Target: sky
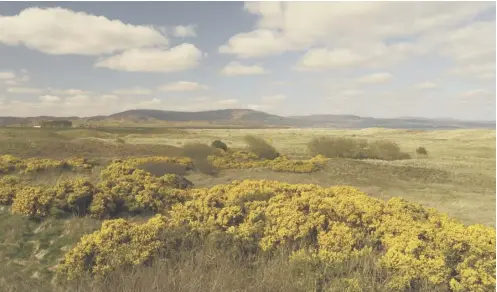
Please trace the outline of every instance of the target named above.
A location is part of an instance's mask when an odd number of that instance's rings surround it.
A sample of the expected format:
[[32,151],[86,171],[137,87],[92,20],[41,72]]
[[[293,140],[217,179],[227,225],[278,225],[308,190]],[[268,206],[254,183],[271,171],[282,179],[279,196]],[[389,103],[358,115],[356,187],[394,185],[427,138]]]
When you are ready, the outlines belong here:
[[105,115],[131,109],[153,109],[183,111],[197,111],[230,108],[247,108],[285,116],[319,114],[346,114],[382,118],[404,117],[449,118],[468,120],[496,120],[496,2],[35,2],[0,2],[0,116],[85,116]]

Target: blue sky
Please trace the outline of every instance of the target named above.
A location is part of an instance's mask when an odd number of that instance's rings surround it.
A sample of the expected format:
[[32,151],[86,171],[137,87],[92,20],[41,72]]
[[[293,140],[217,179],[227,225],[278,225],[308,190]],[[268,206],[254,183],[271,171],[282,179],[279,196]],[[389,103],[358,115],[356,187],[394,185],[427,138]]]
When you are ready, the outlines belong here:
[[496,30],[494,2],[251,2],[76,2],[0,2],[0,44],[0,116],[74,115],[87,116],[106,114],[137,108],[191,111],[227,108],[249,108],[282,115],[333,114],[351,114],[376,117],[403,117],[454,118],[469,120],[495,120],[496,81],[495,76],[495,56]]

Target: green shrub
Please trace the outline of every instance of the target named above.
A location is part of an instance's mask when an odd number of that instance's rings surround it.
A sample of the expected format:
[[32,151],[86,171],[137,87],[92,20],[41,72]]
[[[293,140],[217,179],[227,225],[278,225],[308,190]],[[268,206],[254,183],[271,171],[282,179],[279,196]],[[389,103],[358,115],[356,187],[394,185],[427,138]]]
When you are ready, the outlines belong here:
[[216,154],[217,149],[207,146],[209,145],[198,143],[188,143],[183,146],[183,151],[182,156],[191,157],[194,161],[195,169],[205,174],[212,175],[216,175],[218,172],[217,168],[213,166],[211,162],[207,158],[211,155]]
[[115,143],[121,144],[125,144],[125,140],[121,138],[117,138],[115,141],[117,142]]
[[225,151],[229,150],[228,149],[227,145],[223,142],[220,140],[216,140],[212,142],[211,147],[224,150]]
[[21,181],[18,177],[14,176],[7,175],[0,178],[0,205],[10,205],[12,204],[12,200],[17,192],[21,186]]
[[180,164],[167,162],[157,161],[149,161],[137,165],[136,168],[144,170],[157,177],[160,177],[166,174],[187,175],[187,166]]
[[244,139],[248,147],[249,151],[256,154],[259,158],[272,160],[280,156],[280,155],[273,146],[263,139],[249,135],[248,135],[244,137]]
[[182,152],[182,156],[189,157],[195,159],[204,159],[206,158],[214,152],[212,148],[205,144],[197,143],[188,143],[183,146]]
[[311,140],[308,144],[308,149],[310,153],[314,156],[319,154],[329,158],[339,157],[342,158],[349,158],[362,159],[367,158],[366,150],[367,146],[367,141],[363,139],[354,139],[339,137],[316,137]]
[[384,140],[379,140],[381,141],[376,141],[369,143],[367,152],[367,157],[371,159],[390,160],[396,160],[409,159],[410,155],[406,153],[401,152],[400,148],[395,142]]
[[419,147],[416,149],[416,153],[422,155],[427,155],[428,153],[426,149],[427,148],[422,147]]
[[370,143],[364,139],[357,139],[341,137],[315,137],[308,144],[308,150],[313,155],[317,155],[319,154],[329,158],[337,157],[341,158],[364,159],[396,160],[406,159],[410,158],[409,154],[400,151],[400,147],[394,142],[385,140],[375,141]]

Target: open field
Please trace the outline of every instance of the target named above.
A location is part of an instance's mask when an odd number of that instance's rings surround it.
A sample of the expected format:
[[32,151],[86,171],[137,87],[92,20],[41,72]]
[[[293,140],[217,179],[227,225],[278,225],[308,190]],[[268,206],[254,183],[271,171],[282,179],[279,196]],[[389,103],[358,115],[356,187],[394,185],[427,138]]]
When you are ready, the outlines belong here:
[[[371,141],[386,139],[396,142],[403,151],[411,155],[411,159],[391,161],[333,158],[326,161],[320,170],[307,173],[276,171],[265,168],[238,168],[222,169],[215,175],[189,169],[184,176],[197,188],[229,184],[235,180],[267,180],[299,184],[313,184],[326,188],[339,185],[352,186],[381,201],[399,197],[448,214],[466,224],[483,224],[495,229],[496,156],[495,130],[420,131],[375,129],[355,130],[305,129],[168,129],[152,128],[48,129],[0,128],[0,155],[8,154],[24,158],[67,159],[73,157],[94,159],[98,164],[87,170],[28,172],[18,176],[34,185],[52,185],[61,179],[85,178],[95,185],[101,180],[100,172],[106,168],[111,159],[120,158],[161,156],[178,157],[183,155],[181,147],[193,142],[210,145],[213,140],[223,140],[232,150],[245,148],[244,136],[253,135],[265,138],[282,154],[291,159],[307,160],[312,158],[307,149],[307,144],[313,137],[328,136],[363,138]],[[334,279],[316,280],[315,275],[287,276],[302,267],[285,265],[285,257],[249,259],[250,263],[257,267],[243,266],[236,270],[247,259],[238,257],[221,258],[219,249],[201,246],[176,262],[174,268],[169,263],[156,265],[145,272],[140,270],[115,275],[108,279],[107,288],[75,288],[59,291],[113,291],[108,288],[125,281],[143,288],[135,290],[116,289],[115,291],[150,291],[143,287],[145,279],[159,278],[163,289],[170,291],[198,291],[203,284],[211,291],[323,291],[316,288],[318,281],[338,288],[331,291],[405,291],[401,289],[388,290],[384,284],[390,273],[375,264],[377,256],[359,258],[366,267],[358,272],[349,261],[338,270],[333,270]],[[7,206],[0,206],[0,261],[6,263],[0,269],[0,287],[9,287],[4,291],[51,291],[49,284],[59,258],[79,242],[81,236],[99,230],[102,221],[90,216],[74,216],[66,215],[33,220],[21,215],[13,215]],[[440,286],[431,286],[421,281],[408,291],[452,291]],[[141,224],[153,216],[153,212],[137,216],[129,213],[118,216]],[[189,290],[182,290],[174,283],[181,283],[186,288],[189,278],[202,274],[204,283],[191,282]],[[349,273],[363,282],[352,284],[341,274]],[[429,155],[418,155],[414,149],[421,146],[427,149]],[[277,273],[282,268],[286,269],[286,273]],[[249,277],[258,278],[255,283]],[[179,268],[185,273],[177,274]],[[363,287],[374,287],[369,290]]]

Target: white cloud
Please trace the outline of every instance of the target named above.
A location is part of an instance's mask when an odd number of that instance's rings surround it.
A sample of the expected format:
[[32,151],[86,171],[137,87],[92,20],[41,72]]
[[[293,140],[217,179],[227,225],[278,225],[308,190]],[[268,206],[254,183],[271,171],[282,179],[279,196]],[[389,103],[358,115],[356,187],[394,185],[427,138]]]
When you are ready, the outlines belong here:
[[196,26],[194,25],[190,25],[184,26],[180,25],[175,27],[174,28],[173,35],[176,37],[183,37],[181,38],[190,37],[195,37],[196,35],[196,31],[195,33]]
[[130,109],[149,109],[153,107],[155,108],[156,106],[161,104],[161,100],[157,98],[154,98],[150,100],[139,101],[138,103],[134,104],[131,105]]
[[[8,85],[20,85],[30,80],[30,77],[28,71],[24,69],[22,69],[20,74],[21,75],[15,74],[12,72],[2,72],[6,74],[4,74],[4,83]],[[0,79],[2,79],[1,76]]]
[[340,49],[329,51],[326,49],[314,49],[308,51],[302,58],[297,65],[297,69],[302,70],[309,70],[353,67],[360,65],[364,62],[368,60],[368,56],[361,55],[346,49]]
[[461,97],[474,97],[485,96],[489,94],[490,94],[489,90],[481,88],[479,89],[477,89],[465,91],[460,94]]
[[265,110],[269,110],[276,107],[277,106],[287,99],[287,96],[282,94],[277,94],[273,95],[270,95],[262,96],[261,100],[259,104],[249,104],[247,107],[250,109],[263,111]]
[[205,90],[209,88],[205,85],[200,84],[195,82],[183,81],[179,81],[173,83],[167,84],[159,87],[158,89],[162,91],[188,91]]
[[38,116],[42,115],[57,116],[92,116],[102,114],[110,114],[122,110],[121,108],[122,104],[117,102],[117,100],[107,99],[97,96],[82,95],[69,97],[64,99],[60,97],[49,95],[39,96],[38,101],[27,102],[29,101],[7,100],[0,108],[0,116],[5,115],[22,116]]
[[223,100],[219,100],[217,103],[221,105],[235,105],[239,103],[240,102],[236,99],[227,99]]
[[0,80],[7,80],[16,78],[16,76],[13,72],[5,71],[0,71]]
[[358,78],[358,80],[356,80],[360,83],[367,84],[372,84],[383,83],[388,81],[392,79],[392,74],[384,72],[380,72],[382,73],[376,73],[368,75]]
[[0,43],[12,46],[23,45],[31,49],[54,55],[70,54],[87,55],[95,55],[111,53],[136,48],[159,45],[168,46],[168,39],[157,30],[152,27],[126,24],[118,20],[111,20],[103,16],[90,15],[84,12],[76,12],[61,8],[34,8],[23,9],[17,16],[0,16]]
[[43,92],[43,90],[39,88],[20,87],[9,87],[8,89],[7,87],[7,92],[17,94],[39,94]]
[[225,54],[234,54],[241,58],[262,57],[279,54],[285,51],[290,46],[287,46],[286,41],[273,32],[268,30],[256,30],[248,33],[241,33],[234,36],[229,40],[227,45],[223,45],[219,47],[218,52]]
[[44,96],[40,96],[39,99],[43,102],[57,102],[61,101],[61,98],[57,96],[49,95],[42,95]]
[[58,95],[75,95],[90,94],[91,92],[92,91],[88,91],[79,89],[55,89],[49,88],[48,90],[51,94]]
[[359,89],[347,89],[349,90],[344,90],[339,93],[342,96],[356,96],[363,95],[364,93],[364,91]]
[[426,81],[427,82],[423,82],[415,85],[413,86],[420,89],[432,89],[437,87],[437,84],[436,84],[432,82]]
[[137,87],[133,87],[135,88],[121,89],[112,91],[113,94],[120,95],[148,95],[152,94],[152,91],[149,89]]
[[201,96],[197,97],[191,98],[192,101],[197,102],[204,102],[211,101],[212,99],[211,97],[205,96]]
[[260,111],[258,110],[263,110],[266,108],[262,105],[258,104],[249,104],[248,106],[247,104],[247,108],[254,110]]
[[151,48],[131,49],[120,54],[99,60],[95,65],[95,67],[107,68],[115,70],[135,72],[173,72],[186,70],[197,67],[202,57],[202,52],[197,48],[194,45],[185,43],[172,48],[168,50],[155,48]]
[[100,97],[104,100],[111,101],[115,101],[119,100],[119,96],[111,94],[105,94]]
[[245,10],[258,18],[255,28],[251,31],[237,33],[231,37],[218,49],[220,53],[231,54],[241,58],[260,58],[295,51],[306,52],[293,68],[299,70],[319,70],[361,68],[374,68],[378,70],[385,66],[403,61],[412,57],[425,55],[444,56],[455,61],[456,65],[451,72],[468,78],[491,80],[495,79],[495,20],[473,21],[477,15],[495,10],[495,3],[486,2],[405,2],[401,3],[389,2],[245,2]]
[[286,99],[287,99],[287,96],[280,94],[277,95],[263,96],[262,99],[263,102],[268,103],[277,103]]
[[414,2],[410,3],[375,2],[246,2],[245,9],[250,13],[259,16],[257,26],[253,31],[239,33],[230,38],[227,43],[219,48],[220,53],[234,54],[241,58],[254,57],[262,57],[277,54],[288,51],[305,50],[311,47],[324,47],[332,45],[336,48],[348,49],[357,48],[389,38],[416,36],[436,29],[454,27],[460,23],[471,19],[480,12],[493,7],[491,3],[465,3],[461,2],[427,3]]
[[238,62],[234,61],[233,61],[229,63],[228,63],[225,67],[221,69],[221,74],[226,76],[247,75],[256,75],[268,73],[268,71],[261,66],[259,65],[244,65]]

